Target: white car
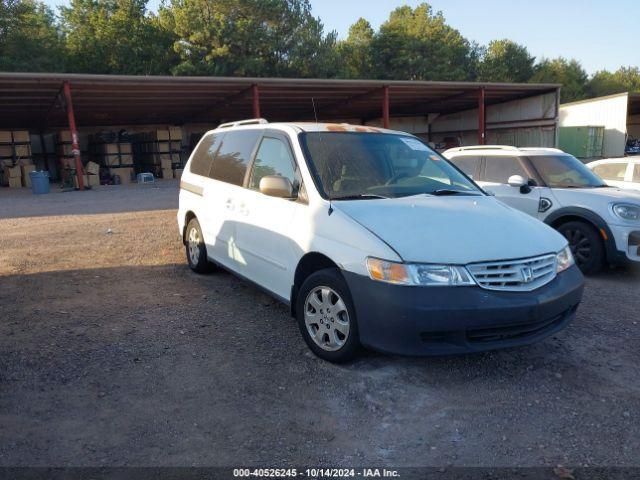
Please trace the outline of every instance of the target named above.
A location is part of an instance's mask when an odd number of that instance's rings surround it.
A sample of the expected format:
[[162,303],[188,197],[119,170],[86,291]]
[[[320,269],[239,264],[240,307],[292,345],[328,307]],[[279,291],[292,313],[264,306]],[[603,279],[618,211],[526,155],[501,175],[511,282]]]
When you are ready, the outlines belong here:
[[589,168],[601,178],[609,185],[629,190],[640,191],[640,156],[636,157],[628,157],[604,159],[591,162],[586,166]]
[[598,272],[606,263],[613,265],[628,262],[640,262],[640,194],[609,186],[576,158],[557,149],[545,148],[519,148],[503,146],[472,146],[447,150],[444,155],[486,190],[508,205],[526,213],[554,227],[567,238],[577,263],[584,273]]
[[196,272],[208,271],[212,262],[252,282],[289,305],[306,343],[315,354],[331,362],[351,359],[360,345],[387,352],[413,355],[462,353],[533,343],[565,327],[573,317],[582,296],[583,278],[563,237],[553,230],[487,195],[445,159],[415,137],[402,132],[342,124],[272,123],[260,119],[225,124],[205,134],[191,155],[181,179],[177,219],[190,268]]

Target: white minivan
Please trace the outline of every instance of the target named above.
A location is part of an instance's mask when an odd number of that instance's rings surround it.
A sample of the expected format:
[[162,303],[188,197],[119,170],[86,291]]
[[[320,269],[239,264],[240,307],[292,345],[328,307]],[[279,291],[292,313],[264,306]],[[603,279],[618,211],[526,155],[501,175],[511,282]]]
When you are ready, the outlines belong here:
[[564,328],[572,320],[582,296],[583,279],[565,239],[553,229],[496,200],[418,138],[402,132],[348,124],[271,123],[258,119],[225,124],[205,134],[191,155],[181,178],[177,218],[190,268],[199,273],[208,271],[213,265],[226,269],[256,284],[288,305],[309,348],[321,358],[339,363],[353,357],[360,345],[385,352],[412,355],[464,353],[534,343]]

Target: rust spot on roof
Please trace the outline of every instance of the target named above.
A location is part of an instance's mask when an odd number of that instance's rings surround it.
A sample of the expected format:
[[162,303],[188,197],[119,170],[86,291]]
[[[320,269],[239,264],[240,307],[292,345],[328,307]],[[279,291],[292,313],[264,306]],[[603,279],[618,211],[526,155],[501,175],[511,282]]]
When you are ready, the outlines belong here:
[[329,124],[325,127],[328,131],[341,132],[345,132],[348,130],[344,126],[336,124]]
[[355,128],[356,133],[357,132],[370,132],[370,131],[367,127],[357,126]]

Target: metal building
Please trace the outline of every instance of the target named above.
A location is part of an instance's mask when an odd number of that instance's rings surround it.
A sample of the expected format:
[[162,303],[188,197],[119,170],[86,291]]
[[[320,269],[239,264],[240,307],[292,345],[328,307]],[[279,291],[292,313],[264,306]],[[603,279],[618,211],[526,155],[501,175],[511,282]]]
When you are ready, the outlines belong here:
[[[143,130],[152,126],[181,125],[185,138],[192,132],[206,131],[225,121],[262,116],[270,121],[315,120],[385,126],[410,132],[443,148],[450,146],[488,143],[521,146],[556,146],[558,139],[560,86],[556,84],[515,84],[493,83],[268,78],[133,76],[67,74],[0,73],[0,129],[28,129],[34,137],[63,129],[71,131],[77,144],[73,151],[81,151],[81,134],[103,128]],[[46,141],[34,142],[34,152],[41,143],[46,150]]]
[[595,126],[604,127],[603,148],[602,154],[604,158],[624,157],[626,143],[629,138],[640,139],[640,93],[632,93],[623,93],[563,104],[560,107],[560,127],[580,127]]

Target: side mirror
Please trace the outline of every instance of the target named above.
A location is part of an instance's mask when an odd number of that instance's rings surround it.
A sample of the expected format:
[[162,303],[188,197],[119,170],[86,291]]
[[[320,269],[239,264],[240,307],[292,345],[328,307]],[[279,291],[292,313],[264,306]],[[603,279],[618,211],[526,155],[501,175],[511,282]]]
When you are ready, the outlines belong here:
[[527,182],[522,176],[518,175],[514,175],[508,178],[508,184],[513,187],[519,188],[527,185]]
[[260,180],[259,188],[260,192],[266,195],[281,198],[293,198],[293,186],[290,180],[284,177],[273,175],[265,176]]

